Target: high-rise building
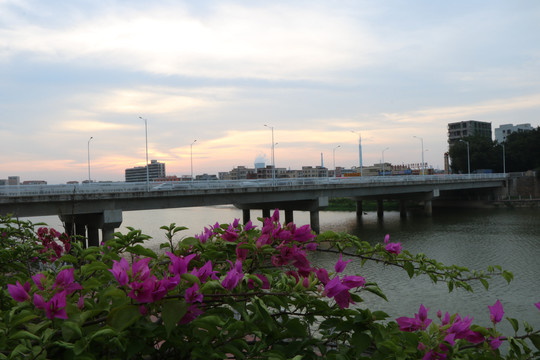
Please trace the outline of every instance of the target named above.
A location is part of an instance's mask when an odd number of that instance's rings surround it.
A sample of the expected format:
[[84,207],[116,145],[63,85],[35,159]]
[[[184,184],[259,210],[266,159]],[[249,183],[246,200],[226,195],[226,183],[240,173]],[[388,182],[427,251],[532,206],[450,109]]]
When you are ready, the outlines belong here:
[[464,121],[453,123],[448,123],[448,141],[450,145],[459,140],[466,137],[473,136],[478,136],[492,138],[492,134],[491,123],[472,120]]
[[528,123],[526,124],[520,124],[513,126],[515,125],[509,124],[504,124],[499,127],[495,129],[495,138],[498,143],[502,143],[506,141],[506,137],[512,133],[516,132],[520,133],[521,132],[529,131],[533,130],[533,127]]
[[145,166],[134,167],[134,168],[125,169],[125,182],[145,182],[147,179],[147,167],[148,165],[148,177],[149,181],[153,181],[153,179],[162,178],[166,178],[165,163],[161,163],[156,160],[151,160],[151,163]]

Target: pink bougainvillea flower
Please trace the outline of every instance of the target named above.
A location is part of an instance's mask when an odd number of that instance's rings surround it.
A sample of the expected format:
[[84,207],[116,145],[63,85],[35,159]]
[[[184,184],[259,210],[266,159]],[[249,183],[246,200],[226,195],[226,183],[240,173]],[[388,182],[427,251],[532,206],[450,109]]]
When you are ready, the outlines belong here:
[[491,337],[489,341],[490,347],[494,350],[498,349],[502,343],[502,341],[500,337],[494,337],[496,338]]
[[349,290],[350,289],[358,287],[363,287],[365,284],[365,280],[366,279],[361,276],[355,275],[351,275],[353,276],[344,276],[342,280],[342,284],[346,286]]
[[423,306],[425,305],[421,304],[419,309],[419,313],[417,314],[415,314],[415,318],[417,318],[420,322],[422,326],[422,329],[426,329],[432,321],[431,319],[427,318],[427,313],[429,309]]
[[349,289],[344,285],[342,283],[339,277],[337,276],[336,276],[328,282],[325,286],[325,292],[328,297],[333,297],[337,295],[339,293],[343,291],[348,291]]
[[427,329],[427,328],[432,321],[431,319],[427,318],[427,313],[429,309],[425,307],[421,303],[418,314],[415,314],[414,318],[402,317],[395,319],[401,331],[412,332],[422,329],[423,330]]
[[247,244],[247,242],[239,242],[236,248],[236,252],[237,258],[243,261],[246,260],[248,253],[248,249],[246,248],[241,248],[241,245]]
[[535,304],[534,304],[540,311],[540,302],[539,302]]
[[342,255],[341,253],[339,259],[337,262],[335,266],[335,270],[338,274],[339,273],[343,272],[348,263],[350,263],[352,260],[343,261],[342,259]]
[[488,307],[490,311],[490,318],[494,325],[498,323],[502,320],[504,313],[502,305],[498,299],[493,306],[488,306]]
[[387,244],[388,244],[390,235],[388,234],[386,234],[384,239],[384,243]]
[[150,276],[145,279],[141,281],[132,281],[128,286],[132,289],[128,294],[128,296],[137,301],[141,303],[146,303],[154,301],[154,294],[156,283],[155,285],[156,280],[154,276]]
[[79,284],[74,282],[74,271],[74,268],[64,269],[60,271],[56,278],[56,280],[53,286],[53,289],[61,289],[66,291],[67,295],[73,294],[72,293],[77,290],[82,290],[82,286]]
[[274,212],[271,218],[273,222],[279,222],[279,209],[276,208],[274,211]]
[[32,279],[37,287],[39,288],[37,289],[43,290],[45,289],[46,277],[43,273],[39,273],[32,276]]
[[195,254],[191,254],[187,256],[183,257],[176,256],[175,254],[168,252],[165,253],[169,256],[170,260],[171,258],[171,263],[169,266],[169,272],[176,275],[181,275],[187,273],[189,262],[197,255]]
[[143,281],[149,277],[150,276],[150,272],[149,263],[151,260],[150,258],[145,258],[141,259],[138,259],[133,262],[131,275],[133,279],[135,279],[139,281]]
[[114,276],[118,282],[121,286],[127,285],[127,284],[129,280],[128,272],[130,271],[130,266],[126,259],[122,258],[119,262],[115,260],[113,260],[113,265],[112,269],[109,270]]
[[404,317],[400,317],[395,320],[397,321],[400,331],[410,332],[414,332],[420,329],[421,329],[421,324],[418,320],[414,318]]
[[199,278],[202,283],[206,282],[209,277],[213,280],[219,280],[219,279],[216,274],[217,274],[217,271],[213,271],[212,265],[212,261],[207,261],[202,267],[195,272],[192,273]]
[[[262,285],[260,285],[261,290],[262,289],[270,289],[270,285],[269,281],[267,277],[261,274],[253,274],[256,276],[262,281]],[[248,284],[248,288],[253,289],[259,286],[254,280],[250,278],[248,281],[247,286]]]
[[253,225],[251,220],[249,220],[245,225],[244,230],[247,231],[251,230],[256,228],[257,227]]
[[319,281],[324,285],[326,285],[330,280],[329,275],[326,269],[322,268],[315,270],[315,273]]
[[77,305],[78,309],[82,311],[84,307],[84,297],[81,295],[78,300]]
[[393,253],[397,255],[402,251],[402,247],[401,243],[389,243],[385,246],[385,250],[390,253]]
[[66,291],[62,291],[57,293],[46,303],[42,296],[38,294],[34,294],[34,304],[37,308],[45,311],[48,318],[52,320],[53,318],[67,319],[68,317],[65,310],[66,304]]
[[186,289],[184,296],[186,301],[186,303],[191,304],[197,302],[203,303],[203,296],[204,295],[199,292],[199,287],[197,283],[194,283],[190,288]]
[[238,228],[240,221],[240,219],[239,218],[235,218],[232,224],[233,229],[234,228]]
[[293,239],[298,242],[302,242],[303,243],[312,241],[315,236],[312,232],[310,227],[309,225],[305,225],[295,229],[293,235]]
[[238,238],[239,234],[233,229],[234,230],[227,229],[221,236],[223,240],[230,242],[236,242]]
[[8,290],[13,299],[17,301],[18,302],[23,302],[29,299],[30,299],[29,290],[30,292],[30,284],[31,283],[27,282],[23,285],[22,286],[18,280],[17,280],[15,285],[11,284],[8,284]]
[[231,268],[227,274],[226,275],[222,282],[222,286],[226,289],[230,291],[236,287],[242,279],[243,279],[244,275],[242,272],[242,264],[240,260],[236,260],[234,267],[232,263],[232,262],[228,260],[227,260],[231,266]]
[[181,324],[185,324],[189,323],[195,319],[200,315],[204,313],[205,312],[196,305],[192,305],[190,306],[189,306],[187,311],[185,315],[183,316],[179,322]]

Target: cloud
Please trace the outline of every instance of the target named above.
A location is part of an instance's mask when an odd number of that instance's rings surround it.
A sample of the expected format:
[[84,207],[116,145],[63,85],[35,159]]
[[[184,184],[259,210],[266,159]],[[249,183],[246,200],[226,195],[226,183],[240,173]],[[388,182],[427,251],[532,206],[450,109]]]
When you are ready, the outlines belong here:
[[[4,58],[20,53],[27,53],[36,58],[52,62],[68,62],[75,61],[93,66],[97,64],[108,67],[120,66],[126,69],[162,74],[174,74],[187,76],[228,78],[232,77],[282,79],[326,78],[331,73],[358,66],[372,61],[370,56],[380,48],[380,44],[360,25],[354,23],[351,17],[328,8],[273,4],[257,7],[232,4],[217,4],[205,15],[195,16],[182,5],[161,7],[157,5],[137,11],[137,7],[101,8],[86,19],[82,18],[75,22],[62,19],[55,26],[17,21],[12,21],[11,26],[0,29],[0,41]],[[65,18],[70,18],[72,14],[63,14]]]
[[384,114],[390,121],[398,123],[421,124],[429,124],[433,123],[440,124],[441,120],[448,122],[467,120],[480,116],[484,118],[488,118],[494,114],[534,108],[540,108],[540,94],[531,94],[531,95],[509,98],[496,99],[465,105],[436,107],[401,113],[390,113]]

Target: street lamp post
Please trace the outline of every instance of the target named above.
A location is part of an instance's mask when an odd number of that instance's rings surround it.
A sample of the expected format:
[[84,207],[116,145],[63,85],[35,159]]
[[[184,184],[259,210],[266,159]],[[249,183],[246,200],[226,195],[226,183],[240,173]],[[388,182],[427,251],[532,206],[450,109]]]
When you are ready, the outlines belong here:
[[336,177],[336,172],[335,157],[335,150],[341,146],[339,145],[333,148],[333,161],[334,173],[334,177]]
[[146,153],[146,186],[148,192],[149,190],[149,176],[148,157],[148,140],[147,123],[147,119],[140,117],[139,118],[143,120],[145,124],[145,135]]
[[265,124],[264,126],[269,128],[271,129],[272,137],[271,155],[272,167],[272,175],[273,185],[275,182],[275,157],[274,153],[275,151],[274,132],[274,128],[273,126],[269,126]]
[[467,157],[468,171],[468,175],[470,175],[470,159],[469,146],[469,142],[461,139],[458,141],[466,143],[467,147]]
[[92,138],[94,137],[90,137],[88,141],[88,179],[89,183],[91,183],[91,179],[90,164],[90,140],[94,139]]
[[422,159],[422,175],[425,175],[425,169],[424,154],[423,139],[422,137],[412,136],[415,138],[420,139],[421,143]]
[[506,164],[505,157],[505,147],[504,143],[499,143],[501,144],[497,144],[500,145],[502,148],[503,166],[503,173],[506,174],[506,169],[505,162]]
[[385,176],[385,167],[384,152],[390,148],[388,147],[382,150],[382,176]]
[[194,140],[191,144],[190,146],[190,150],[191,166],[191,180],[193,183],[193,153],[192,148],[193,150],[193,144],[198,140]]
[[363,168],[362,153],[361,135],[361,133],[356,131],[352,131],[350,132],[357,133],[359,137],[358,144],[359,161],[360,171],[360,176],[362,177]]

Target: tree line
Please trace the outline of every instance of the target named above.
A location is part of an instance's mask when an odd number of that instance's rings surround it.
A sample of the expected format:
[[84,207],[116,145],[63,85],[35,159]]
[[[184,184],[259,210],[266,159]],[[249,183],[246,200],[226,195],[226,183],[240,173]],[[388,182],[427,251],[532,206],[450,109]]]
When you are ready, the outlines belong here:
[[[476,136],[463,137],[462,141],[457,141],[450,145],[449,156],[451,163],[450,167],[453,173],[468,173],[469,165],[471,173],[489,170],[497,173],[508,172],[522,172],[530,170],[535,170],[540,174],[540,127],[530,131],[522,132],[515,132],[507,136],[505,142],[501,143],[486,137]],[[469,155],[467,155],[467,142],[469,149]]]

